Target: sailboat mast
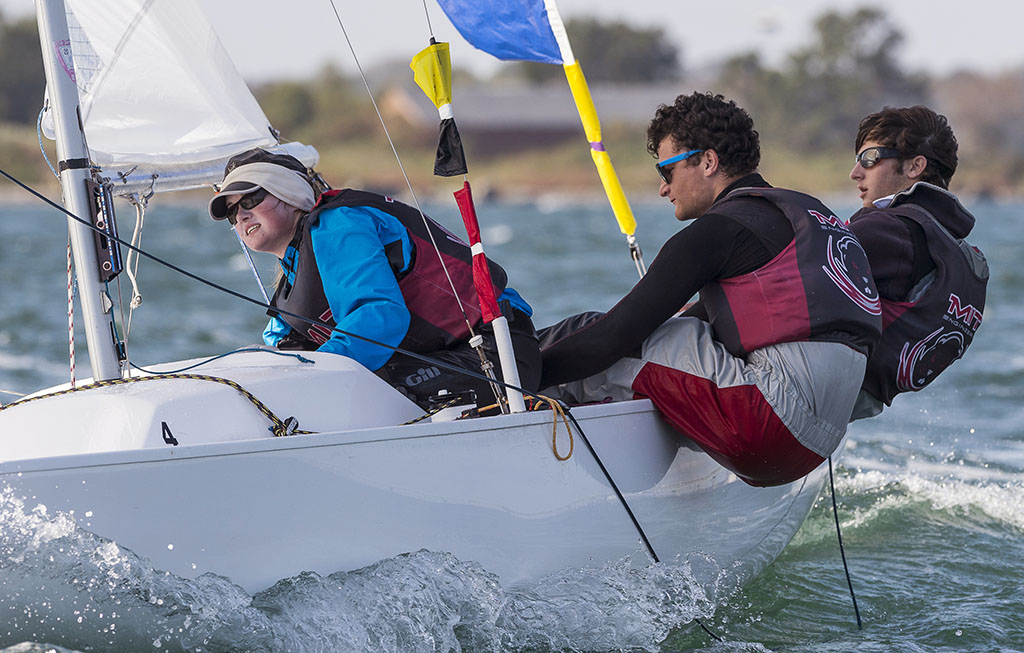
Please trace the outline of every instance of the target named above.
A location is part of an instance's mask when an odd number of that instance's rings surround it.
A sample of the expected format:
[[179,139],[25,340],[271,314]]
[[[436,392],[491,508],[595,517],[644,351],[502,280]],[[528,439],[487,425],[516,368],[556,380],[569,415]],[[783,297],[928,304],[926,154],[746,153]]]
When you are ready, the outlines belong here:
[[[89,154],[83,129],[67,18],[63,0],[36,0],[37,19],[51,111],[54,117],[57,155],[63,204],[74,215],[87,219],[90,215],[90,195],[85,182],[91,178]],[[87,226],[69,217],[68,223],[92,372],[95,380],[121,378],[121,368],[115,344],[112,303],[100,279],[94,232]]]

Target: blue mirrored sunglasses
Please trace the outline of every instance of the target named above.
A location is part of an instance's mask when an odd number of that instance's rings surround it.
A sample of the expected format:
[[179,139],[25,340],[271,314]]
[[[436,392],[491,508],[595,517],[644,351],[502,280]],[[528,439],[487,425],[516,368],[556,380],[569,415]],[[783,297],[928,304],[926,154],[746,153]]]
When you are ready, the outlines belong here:
[[692,156],[705,151],[701,149],[694,149],[671,157],[663,161],[656,162],[656,170],[663,181],[667,184],[671,184],[672,172],[672,168],[666,167],[681,161],[686,160]]

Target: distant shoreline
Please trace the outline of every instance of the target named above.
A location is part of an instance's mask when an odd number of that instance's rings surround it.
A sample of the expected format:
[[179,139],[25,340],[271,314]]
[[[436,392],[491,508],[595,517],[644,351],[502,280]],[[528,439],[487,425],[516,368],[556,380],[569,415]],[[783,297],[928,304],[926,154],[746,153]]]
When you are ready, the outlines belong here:
[[[575,142],[544,150],[534,150],[508,157],[480,158],[471,167],[469,178],[478,202],[517,202],[540,198],[545,202],[599,204],[607,202],[599,179],[586,149]],[[800,190],[820,197],[824,201],[845,205],[858,202],[853,184],[848,177],[851,157],[844,154],[824,154],[812,159],[764,144],[761,172],[774,185]],[[320,148],[321,162],[317,169],[336,187],[348,186],[372,190],[410,201],[405,180],[397,170],[389,147],[380,143],[379,156],[372,141],[355,145],[347,143]],[[60,189],[40,153],[34,128],[21,125],[0,124],[0,168],[55,201],[60,201]],[[617,144],[611,151],[618,175],[630,203],[658,205],[658,182],[647,153]],[[411,182],[421,200],[432,202],[450,201],[452,191],[462,186],[462,177],[444,178],[432,176],[433,151],[420,146],[402,153]],[[984,185],[986,180],[998,178],[964,161],[951,189],[969,204],[980,201],[1014,202],[1024,200],[1024,189]],[[11,182],[0,177],[0,203],[7,205],[44,204]],[[203,203],[209,191],[197,190],[174,194],[173,204]]]
[[[518,203],[571,203],[591,205],[607,204],[607,198],[597,182],[594,188],[574,188],[562,190],[552,189],[548,183],[539,188],[521,187],[491,187],[491,192],[485,196],[477,194],[476,201],[481,204],[492,202],[501,204]],[[46,203],[5,179],[0,179],[0,206],[32,206],[47,207]],[[954,186],[953,190],[967,206],[981,202],[1012,203],[1024,202],[1024,193],[996,193],[958,192]],[[198,189],[165,195],[160,198],[164,203],[175,206],[205,206],[211,191]],[[827,206],[841,206],[859,203],[854,189],[832,189],[821,191],[806,191],[822,200]],[[667,200],[657,197],[656,193],[626,189],[626,195],[631,204],[647,206],[667,205]],[[430,203],[443,203],[451,200],[451,195],[444,191],[425,190],[420,186],[416,192],[420,200]],[[61,203],[60,190],[54,183],[39,185],[22,181],[53,201]],[[409,201],[408,192],[384,190],[385,194],[391,194],[402,201]]]

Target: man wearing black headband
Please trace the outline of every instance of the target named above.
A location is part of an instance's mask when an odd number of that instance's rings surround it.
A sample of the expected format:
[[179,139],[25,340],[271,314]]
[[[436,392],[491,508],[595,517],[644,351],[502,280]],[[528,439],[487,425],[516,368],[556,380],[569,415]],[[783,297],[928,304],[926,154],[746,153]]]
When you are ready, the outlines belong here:
[[849,177],[856,182],[863,207],[850,218],[850,226],[865,250],[882,303],[884,332],[870,358],[862,390],[851,420],[877,415],[898,393],[922,389],[955,360],[961,357],[981,324],[989,269],[982,253],[965,241],[976,220],[947,188],[957,166],[957,142],[946,118],[923,106],[886,108],[861,120],[855,143],[856,159]]

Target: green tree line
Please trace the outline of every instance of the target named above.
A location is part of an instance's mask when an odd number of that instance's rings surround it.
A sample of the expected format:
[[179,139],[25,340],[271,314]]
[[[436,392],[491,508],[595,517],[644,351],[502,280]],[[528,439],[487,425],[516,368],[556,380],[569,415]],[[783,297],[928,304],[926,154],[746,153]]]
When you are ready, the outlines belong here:
[[[948,115],[961,141],[961,161],[971,161],[975,171],[957,178],[986,178],[998,186],[1024,190],[1024,137],[1013,128],[1024,112],[1024,71],[992,78],[965,72],[941,80],[903,69],[898,58],[904,35],[880,8],[825,12],[815,20],[810,41],[796,45],[780,65],[768,66],[756,52],[738,53],[712,71],[686,71],[681,50],[660,27],[638,27],[618,21],[604,22],[591,18],[569,20],[566,28],[590,83],[678,83],[679,93],[697,89],[723,93],[751,111],[772,160],[820,167],[822,180],[843,176],[842,168],[848,164],[859,118],[884,106],[927,104]],[[318,144],[343,144],[350,151],[371,152],[385,147],[375,113],[368,109],[362,83],[327,66],[310,79],[275,81],[254,86],[254,93],[273,124],[285,138]],[[43,98],[43,73],[34,18],[9,22],[0,17],[0,123],[33,125]],[[561,66],[521,63],[503,67],[494,84],[514,78],[528,84],[563,83]],[[388,127],[407,144],[428,151],[436,134],[399,124]],[[642,139],[642,125],[631,126],[629,139]],[[975,100],[986,95],[1003,99],[980,106]],[[397,73],[408,78],[407,67]]]
[[41,106],[45,87],[43,66],[40,51],[39,39],[35,18],[27,18],[12,22],[6,22],[0,12],[0,122],[25,123],[34,123]]
[[887,105],[898,106],[930,103],[928,79],[923,75],[905,72],[898,63],[897,56],[904,37],[880,9],[866,8],[847,13],[828,12],[816,18],[811,42],[794,50],[779,68],[766,68],[756,53],[740,54],[725,61],[720,78],[720,87],[725,93],[737,97],[754,116],[762,132],[783,138],[795,150],[806,152],[829,148],[850,148],[860,118]]

